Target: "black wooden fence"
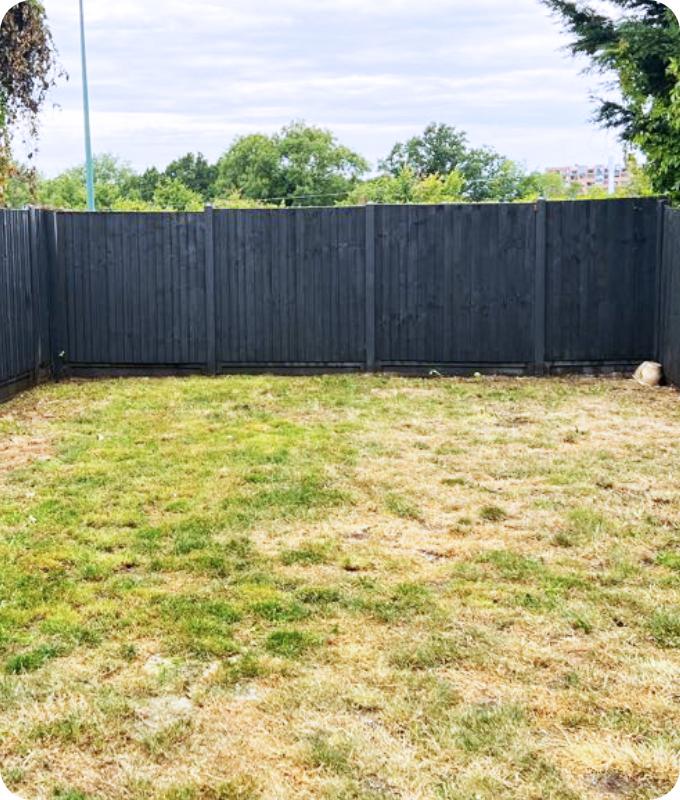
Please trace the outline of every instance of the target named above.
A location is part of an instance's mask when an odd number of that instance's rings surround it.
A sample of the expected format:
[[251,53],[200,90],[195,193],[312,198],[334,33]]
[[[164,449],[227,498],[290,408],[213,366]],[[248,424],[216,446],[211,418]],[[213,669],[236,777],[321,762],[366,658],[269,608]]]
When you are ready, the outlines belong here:
[[51,359],[49,344],[48,274],[44,268],[47,262],[45,247],[44,225],[48,218],[36,212],[0,211],[0,400],[29,385],[48,372]]
[[666,208],[661,227],[661,241],[660,245],[662,252],[659,286],[658,331],[658,347],[659,359],[663,363],[666,375],[670,382],[680,386],[680,211]]
[[676,353],[680,281],[677,216],[653,198],[528,204],[409,206],[275,210],[207,210],[203,213],[123,213],[1,212],[0,217],[0,385],[7,387],[35,379],[50,365],[56,375],[122,372],[243,371],[360,369],[463,373],[482,371],[522,374],[580,371],[625,370],[661,351]]

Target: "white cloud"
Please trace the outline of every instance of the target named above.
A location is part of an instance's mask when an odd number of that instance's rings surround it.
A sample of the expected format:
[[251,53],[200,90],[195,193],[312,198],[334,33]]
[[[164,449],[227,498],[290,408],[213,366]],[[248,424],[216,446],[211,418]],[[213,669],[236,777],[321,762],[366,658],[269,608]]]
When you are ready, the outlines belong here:
[[[296,117],[327,126],[374,162],[388,151],[395,140],[417,132],[433,119],[468,129],[472,142],[489,144],[530,165],[603,160],[616,144],[588,121],[593,111],[589,96],[597,81],[580,73],[582,66],[564,52],[565,37],[538,0],[421,0],[415,8],[411,0],[323,0],[265,0],[249,5],[233,0],[85,0],[94,150],[115,152],[139,167],[164,163],[191,148],[216,158],[235,135],[257,130],[273,131]],[[49,174],[82,160],[82,127],[77,2],[44,0],[61,59],[72,79],[55,90],[50,98],[61,107],[44,112],[38,166]]]

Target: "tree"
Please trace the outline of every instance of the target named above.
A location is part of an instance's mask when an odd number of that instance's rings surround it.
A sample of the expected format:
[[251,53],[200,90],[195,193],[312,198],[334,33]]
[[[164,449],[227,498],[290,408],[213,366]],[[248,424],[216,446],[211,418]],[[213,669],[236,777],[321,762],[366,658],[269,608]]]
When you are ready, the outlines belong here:
[[521,198],[524,201],[534,201],[540,198],[550,199],[554,200],[561,199],[574,199],[578,193],[579,188],[577,184],[567,184],[561,175],[555,172],[545,172],[543,173],[535,172],[526,176],[523,182]]
[[204,204],[201,195],[189,188],[178,179],[174,178],[164,177],[160,182],[156,188],[153,199],[153,205],[159,209],[171,211],[198,211],[202,210]]
[[216,165],[211,165],[200,152],[196,154],[189,153],[171,162],[166,168],[163,174],[166,178],[179,180],[185,186],[200,196],[206,202],[214,197],[217,169]]
[[380,162],[380,169],[396,178],[407,167],[419,180],[431,176],[447,176],[455,172],[463,177],[462,198],[476,202],[491,200],[513,200],[521,196],[525,175],[520,166],[488,147],[470,148],[466,134],[451,126],[441,123],[431,123],[420,136],[413,137],[404,143],[397,143],[386,159]]
[[251,199],[263,199],[285,195],[285,187],[281,173],[280,156],[275,138],[261,134],[251,134],[236,139],[232,145],[219,160],[217,166],[218,176],[216,190],[217,194],[226,196],[234,192]]
[[157,187],[163,176],[161,172],[155,167],[149,167],[140,175],[136,176],[134,183],[138,194],[143,201],[147,202],[151,202]]
[[25,0],[10,9],[5,15],[0,26],[0,206],[5,205],[8,182],[15,170],[11,155],[11,132],[18,123],[24,123],[26,139],[36,139],[38,115],[49,89],[53,85],[56,61],[54,47],[43,6],[36,0]]
[[50,208],[72,210],[83,210],[87,207],[87,203],[84,179],[85,175],[84,167],[75,167],[65,171],[56,177],[39,181],[37,192],[38,202],[42,205]]
[[330,131],[315,127],[308,127],[302,122],[296,122],[283,129],[276,139],[280,156],[286,197],[301,205],[315,205],[330,204],[345,197],[360,175],[368,171],[368,164],[363,158],[338,142]]
[[314,205],[331,204],[345,198],[356,183],[360,175],[367,171],[368,165],[363,158],[338,142],[331,132],[299,122],[294,122],[272,136],[256,134],[239,138],[219,160],[216,193],[225,197],[235,192],[248,199],[275,202],[283,201],[288,205]]
[[499,154],[490,148],[482,147],[468,151],[463,162],[460,167],[465,183],[464,195],[467,200],[474,202],[493,201],[510,201],[515,200],[522,196],[525,186],[526,174],[523,168],[515,162]]
[[[102,210],[112,210],[123,199],[134,201],[141,199],[135,185],[136,175],[128,164],[109,154],[96,156],[94,160],[95,184],[95,194],[97,207]],[[39,181],[37,193],[40,203],[49,207],[63,209],[82,210],[87,207],[85,184],[85,166],[81,165],[65,171],[55,178]]]
[[593,9],[581,0],[543,0],[562,20],[566,30],[571,36],[570,50],[575,55],[588,56],[593,69],[601,74],[614,77],[620,98],[599,99],[596,120],[605,127],[617,130],[625,145],[638,148],[647,156],[647,168],[655,191],[680,197],[680,26],[672,11],[663,4],[654,0],[607,0]]
[[225,197],[217,197],[213,199],[213,207],[221,209],[270,209],[280,207],[280,204],[268,203],[263,201],[244,198],[239,192],[234,192]]
[[380,162],[379,167],[383,171],[396,176],[407,165],[417,177],[422,178],[429,175],[447,175],[455,170],[465,159],[467,152],[467,137],[465,133],[445,124],[432,122],[428,125],[421,136],[412,137],[404,143],[396,143],[387,158]]
[[343,205],[362,205],[368,203],[393,204],[419,203],[424,204],[454,202],[460,202],[463,198],[464,179],[460,172],[454,171],[447,176],[429,175],[420,180],[409,166],[405,166],[395,175],[383,175],[360,184],[352,190]]

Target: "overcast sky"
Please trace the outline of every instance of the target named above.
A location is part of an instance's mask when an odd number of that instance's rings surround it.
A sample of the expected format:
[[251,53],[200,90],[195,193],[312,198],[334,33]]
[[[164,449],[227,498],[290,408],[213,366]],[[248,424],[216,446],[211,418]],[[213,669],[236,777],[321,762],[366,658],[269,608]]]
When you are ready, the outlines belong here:
[[[116,153],[137,168],[160,166],[191,149],[215,159],[237,135],[256,131],[271,132],[295,118],[330,128],[340,139],[375,163],[394,143],[418,132],[430,121],[445,122],[466,130],[473,145],[487,144],[530,167],[605,162],[610,154],[620,161],[622,152],[614,137],[593,126],[591,93],[601,85],[597,76],[581,74],[585,63],[576,61],[563,49],[567,38],[537,0],[252,0],[85,0],[94,151]],[[71,77],[51,93],[42,121],[38,167],[48,175],[82,161],[83,143],[77,0],[44,0],[61,62]]]

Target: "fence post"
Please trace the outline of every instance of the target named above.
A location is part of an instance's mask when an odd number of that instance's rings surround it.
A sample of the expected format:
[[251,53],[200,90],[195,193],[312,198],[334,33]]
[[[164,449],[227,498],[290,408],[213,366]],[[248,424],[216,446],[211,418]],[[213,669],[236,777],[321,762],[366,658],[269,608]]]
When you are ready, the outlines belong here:
[[376,366],[375,355],[375,335],[376,319],[375,296],[375,205],[369,202],[365,208],[366,217],[365,222],[365,367],[367,371],[375,371]]
[[545,375],[547,367],[546,362],[546,273],[547,265],[546,228],[547,216],[545,199],[541,198],[537,201],[535,209],[536,223],[535,268],[534,289],[534,373],[540,376]]
[[205,305],[206,319],[206,369],[209,375],[217,375],[216,324],[215,279],[214,246],[214,209],[212,205],[206,205],[204,211],[205,247]]
[[657,361],[662,362],[662,345],[664,337],[664,332],[666,287],[664,265],[664,240],[666,199],[660,199],[657,204],[656,259],[655,282],[654,332],[654,357]]
[[47,212],[46,227],[46,238],[48,263],[47,274],[50,356],[53,378],[58,382],[62,374],[63,359],[63,337],[65,329],[65,298],[64,293],[60,292],[59,279],[58,246],[58,222],[57,211]]
[[33,206],[29,206],[28,213],[28,225],[31,266],[31,300],[34,355],[34,379],[37,383],[39,378],[40,368],[43,358],[43,353],[42,349],[44,332],[42,328],[42,316],[41,312],[42,300],[42,288],[39,273],[37,226],[37,211]]

